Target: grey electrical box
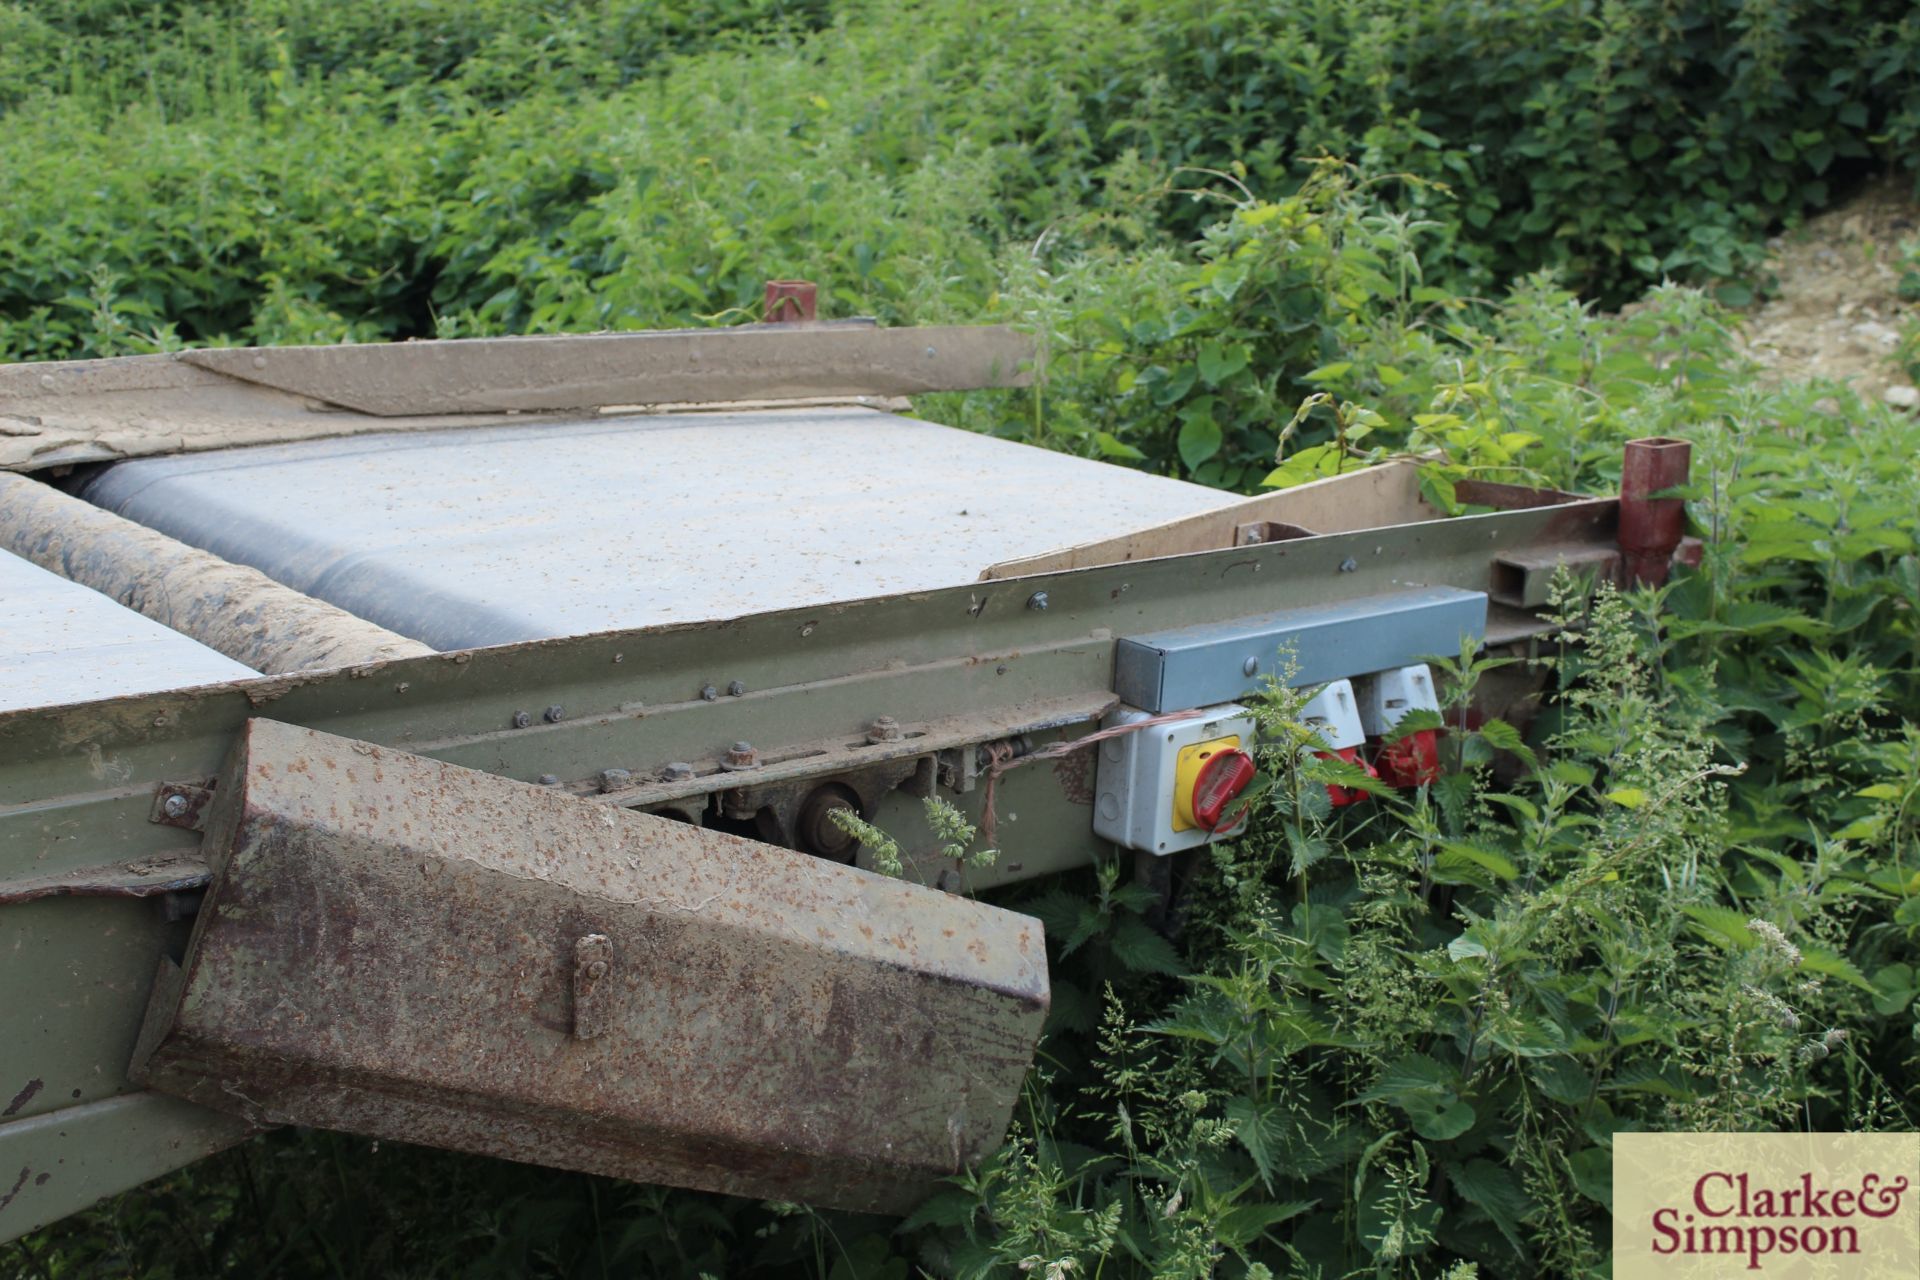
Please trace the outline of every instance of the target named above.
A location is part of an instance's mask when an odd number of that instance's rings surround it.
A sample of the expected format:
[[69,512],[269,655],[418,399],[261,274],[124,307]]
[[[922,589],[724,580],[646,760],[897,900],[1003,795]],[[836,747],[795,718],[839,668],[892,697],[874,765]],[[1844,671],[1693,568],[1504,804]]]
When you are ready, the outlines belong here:
[[1223,622],[1199,624],[1119,640],[1114,688],[1124,702],[1152,713],[1223,703],[1255,691],[1276,668],[1284,646],[1296,666],[1288,683],[1296,687],[1407,666],[1432,655],[1458,654],[1464,636],[1476,641],[1486,633],[1486,593],[1436,586],[1414,588],[1327,604],[1309,605]]
[[[1097,765],[1094,833],[1121,846],[1158,854],[1169,854],[1205,844],[1215,833],[1202,827],[1180,822],[1178,784],[1183,752],[1230,741],[1233,749],[1252,752],[1257,730],[1253,714],[1244,706],[1232,704],[1209,708],[1206,714],[1102,741]],[[1108,715],[1102,727],[1135,723],[1151,718],[1151,713],[1124,706]]]

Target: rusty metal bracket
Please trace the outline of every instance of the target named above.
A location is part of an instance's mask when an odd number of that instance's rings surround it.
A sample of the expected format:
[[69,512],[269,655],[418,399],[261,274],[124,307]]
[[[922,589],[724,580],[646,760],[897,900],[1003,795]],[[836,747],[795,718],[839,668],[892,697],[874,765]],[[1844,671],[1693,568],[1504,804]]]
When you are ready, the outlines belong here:
[[574,968],[572,986],[573,1014],[573,1035],[582,1040],[602,1035],[607,1029],[610,1011],[605,1001],[595,998],[601,982],[610,974],[614,960],[613,943],[603,934],[590,934],[576,940],[574,947]]
[[206,807],[212,800],[215,781],[211,780],[202,783],[164,782],[157,787],[149,817],[150,822],[195,831],[202,831]]
[[1551,580],[1563,567],[1578,577],[1619,584],[1622,579],[1622,555],[1616,546],[1602,544],[1561,544],[1506,552],[1493,558],[1490,599],[1516,609],[1535,609],[1547,605]]
[[1244,523],[1237,527],[1235,546],[1255,546],[1316,536],[1316,532],[1296,524],[1283,521],[1266,520]]
[[205,887],[211,880],[211,869],[203,861],[180,854],[160,854],[123,863],[75,869],[55,874],[0,882],[0,906],[62,896],[142,898],[188,893]]

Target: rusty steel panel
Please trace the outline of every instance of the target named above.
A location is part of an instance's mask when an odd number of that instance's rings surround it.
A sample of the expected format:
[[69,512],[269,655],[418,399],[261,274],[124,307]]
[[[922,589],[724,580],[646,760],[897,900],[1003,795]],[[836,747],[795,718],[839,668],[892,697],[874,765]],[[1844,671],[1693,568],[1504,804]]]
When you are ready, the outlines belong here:
[[902,1211],[1000,1141],[1049,1005],[1040,925],[1003,909],[745,840],[275,721],[249,720],[208,814],[205,852],[218,866],[182,967],[164,961],[133,1064],[141,1083],[260,1122],[309,1124],[642,1180],[865,1210]]

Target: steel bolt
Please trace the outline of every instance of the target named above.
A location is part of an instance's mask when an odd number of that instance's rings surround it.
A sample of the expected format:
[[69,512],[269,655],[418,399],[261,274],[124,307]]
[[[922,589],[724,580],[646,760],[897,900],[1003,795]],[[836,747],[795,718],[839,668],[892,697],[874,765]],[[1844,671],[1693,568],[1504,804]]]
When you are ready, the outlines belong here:
[[604,793],[619,790],[630,785],[632,781],[632,774],[628,769],[610,768],[602,771],[599,776],[600,789]]
[[1242,669],[1245,676],[1252,677],[1258,673],[1260,665],[1259,658],[1249,656],[1243,663]]
[[1350,573],[1356,571],[1358,567],[1357,560],[1349,556],[1339,564],[1339,571],[1343,573]]
[[726,691],[729,696],[736,697],[743,696],[747,691],[744,682],[737,680],[733,680],[729,684]]
[[553,705],[546,708],[543,714],[545,720],[549,723],[557,723],[564,719],[565,712],[563,707],[559,705]]
[[557,775],[549,774],[539,775],[538,784],[542,786],[553,787],[560,785],[560,780]]
[[511,722],[515,729],[522,729],[530,726],[532,719],[531,714],[523,710],[514,712]]
[[722,765],[730,769],[741,769],[755,767],[759,762],[758,751],[747,742],[740,741],[733,744],[726,754]]
[[867,735],[869,743],[877,744],[902,740],[903,734],[899,722],[892,716],[882,716],[875,720],[870,727]]
[[1038,611],[1046,611],[1050,604],[1048,593],[1044,591],[1037,591],[1030,596],[1026,607]]
[[689,780],[694,777],[694,771],[691,765],[683,762],[674,762],[666,764],[662,770],[662,777],[669,781],[680,781]]
[[190,807],[189,801],[184,795],[174,794],[167,797],[163,804],[163,811],[168,817],[179,818],[186,815]]
[[700,692],[701,700],[710,701],[718,700],[719,692],[715,686],[710,684],[703,686]]

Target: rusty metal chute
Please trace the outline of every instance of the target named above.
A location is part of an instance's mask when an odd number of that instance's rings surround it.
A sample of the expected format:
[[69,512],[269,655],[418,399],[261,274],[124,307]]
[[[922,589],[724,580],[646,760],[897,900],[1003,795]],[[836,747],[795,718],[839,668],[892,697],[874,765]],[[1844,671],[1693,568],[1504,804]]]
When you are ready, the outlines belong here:
[[182,965],[165,962],[132,1069],[135,1080],[257,1122],[317,1125],[630,1178],[869,1210],[902,1212],[999,1141],[1049,1005],[1044,944],[1036,921],[999,908],[729,835],[267,720],[249,722],[206,823],[216,872]]

